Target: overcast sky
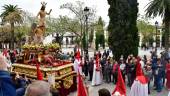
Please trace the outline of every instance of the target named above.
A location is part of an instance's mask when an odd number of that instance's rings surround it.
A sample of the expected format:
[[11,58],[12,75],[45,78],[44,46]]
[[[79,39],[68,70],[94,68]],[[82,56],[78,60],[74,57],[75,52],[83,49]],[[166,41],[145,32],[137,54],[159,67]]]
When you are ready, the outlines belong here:
[[[48,3],[46,9],[48,12],[51,8],[53,10],[51,14],[52,17],[58,17],[60,15],[66,15],[72,17],[75,15],[71,12],[65,9],[60,9],[60,5],[64,4],[68,2],[71,2],[76,3],[74,2],[78,0],[75,0],[0,0],[0,14],[3,11],[2,8],[3,5],[6,4],[11,4],[18,5],[19,8],[22,8],[22,10],[25,10],[30,12],[34,14],[35,15],[37,14],[40,9],[41,5],[40,1],[44,1]],[[80,1],[85,2],[85,6],[92,7],[96,9],[97,11],[97,16],[101,16],[106,23],[108,23],[109,22],[108,11],[109,6],[107,2],[107,0],[79,0]],[[144,15],[145,13],[146,6],[150,0],[138,0],[139,4],[139,14]],[[150,18],[150,23],[151,21],[153,25],[155,21],[161,22],[161,18],[157,17],[159,18],[151,19]]]

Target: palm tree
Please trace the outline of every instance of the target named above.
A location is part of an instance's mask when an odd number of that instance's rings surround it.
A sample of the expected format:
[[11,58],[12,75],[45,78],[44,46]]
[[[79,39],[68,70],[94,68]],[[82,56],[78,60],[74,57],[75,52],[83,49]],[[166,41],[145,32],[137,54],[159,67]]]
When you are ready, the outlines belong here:
[[147,5],[149,5],[146,10],[146,15],[147,17],[151,17],[154,16],[152,17],[161,16],[163,17],[163,23],[165,27],[165,43],[168,43],[166,44],[165,45],[165,49],[168,50],[169,42],[169,34],[170,20],[170,0],[153,0]]
[[19,8],[18,7],[17,5],[12,5],[11,4],[2,6],[3,7],[3,11],[1,15],[0,16],[2,18],[2,22],[9,23],[10,23],[11,27],[11,48],[14,49],[14,37],[15,39],[14,34],[14,24],[18,23],[19,24],[23,22],[23,16],[22,15],[23,11]]

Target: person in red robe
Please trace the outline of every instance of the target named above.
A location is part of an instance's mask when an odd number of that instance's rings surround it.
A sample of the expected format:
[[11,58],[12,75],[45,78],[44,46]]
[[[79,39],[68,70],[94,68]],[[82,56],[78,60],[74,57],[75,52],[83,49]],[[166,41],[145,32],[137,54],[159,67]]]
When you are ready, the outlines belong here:
[[126,96],[126,89],[125,82],[124,82],[120,68],[119,66],[118,68],[118,76],[116,86],[113,92],[112,91],[112,96]]
[[166,85],[167,89],[170,90],[170,58],[168,61],[168,64],[166,64],[166,76],[167,80]]
[[9,50],[5,49],[3,51],[3,56],[7,57],[8,53],[8,51]]
[[83,77],[80,73],[78,69],[78,77],[77,90],[77,96],[88,96],[88,93],[87,86],[85,86],[83,79]]
[[102,74],[101,70],[100,59],[98,54],[96,54],[96,58],[93,71],[92,84],[92,86],[99,85],[102,83]]
[[140,60],[141,60],[140,57],[137,57],[136,61],[137,59],[136,64],[136,78],[133,83],[129,94],[128,96],[149,96],[148,93],[148,80],[144,75],[141,67]]

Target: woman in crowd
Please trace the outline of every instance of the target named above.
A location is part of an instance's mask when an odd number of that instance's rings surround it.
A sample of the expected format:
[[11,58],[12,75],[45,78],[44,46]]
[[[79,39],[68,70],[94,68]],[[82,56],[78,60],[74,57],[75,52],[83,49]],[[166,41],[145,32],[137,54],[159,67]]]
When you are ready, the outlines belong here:
[[131,75],[131,73],[130,68],[131,70],[132,57],[133,56],[129,55],[126,61],[126,72],[128,81],[127,85],[130,86],[131,84],[131,79],[130,81]]
[[113,68],[112,72],[113,76],[113,83],[116,84],[117,80],[118,66],[119,68],[118,62],[116,60],[114,64],[113,63]]
[[143,67],[145,68],[144,71],[145,76],[148,78],[148,94],[150,94],[150,82],[152,78],[152,74],[151,63],[150,61],[147,61],[145,66]]
[[109,83],[111,82],[111,78],[112,68],[112,63],[111,65],[110,60],[109,58],[106,62],[105,66],[104,75],[106,82]]
[[157,92],[161,92],[163,87],[163,80],[162,82],[163,76],[163,67],[161,63],[160,58],[157,60],[157,64],[155,72],[155,78],[156,88]]
[[124,82],[125,80],[125,76],[126,72],[125,67],[126,69],[126,64],[124,62],[123,58],[120,58],[120,68]]

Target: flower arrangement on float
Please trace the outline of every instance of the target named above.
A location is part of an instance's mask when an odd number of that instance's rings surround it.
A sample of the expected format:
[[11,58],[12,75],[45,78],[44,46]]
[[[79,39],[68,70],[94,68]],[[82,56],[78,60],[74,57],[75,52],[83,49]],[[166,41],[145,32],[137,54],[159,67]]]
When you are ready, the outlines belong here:
[[47,44],[44,44],[46,45],[40,44],[26,44],[21,47],[24,49],[37,50],[46,50],[44,49],[56,50],[60,48],[59,44],[57,43],[51,43]]

